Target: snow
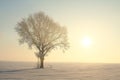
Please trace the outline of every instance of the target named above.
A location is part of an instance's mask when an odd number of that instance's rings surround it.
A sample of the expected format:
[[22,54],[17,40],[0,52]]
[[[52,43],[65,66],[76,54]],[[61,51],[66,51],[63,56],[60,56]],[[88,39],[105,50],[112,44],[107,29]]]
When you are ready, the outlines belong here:
[[44,66],[47,66],[43,69],[37,69],[33,66],[36,64],[30,63],[8,63],[4,62],[2,63],[0,62],[1,63],[0,68],[0,80],[120,80],[120,64],[101,64],[85,63],[49,63]]

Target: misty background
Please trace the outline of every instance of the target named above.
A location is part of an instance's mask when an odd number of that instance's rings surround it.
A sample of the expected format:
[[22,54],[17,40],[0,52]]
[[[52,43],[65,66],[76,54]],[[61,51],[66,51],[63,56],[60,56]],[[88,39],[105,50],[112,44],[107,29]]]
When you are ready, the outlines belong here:
[[[14,29],[16,27],[16,23],[22,19],[22,18],[27,17],[31,14],[41,11],[45,12],[45,14],[49,15],[53,20],[57,22],[61,25],[66,26],[68,30],[68,37],[70,45],[71,46],[69,50],[64,53],[60,50],[56,50],[51,52],[47,57],[48,58],[44,61],[51,62],[93,62],[114,63],[120,63],[120,12],[120,1],[116,0],[66,0],[62,0],[58,1],[54,0],[35,0],[37,1],[29,0],[30,1],[26,0],[26,1],[22,0],[18,1],[14,0],[1,0],[0,3],[0,61],[36,61],[36,58],[34,54],[35,49],[31,50],[30,51],[28,47],[26,44],[22,45],[19,45],[18,41],[19,37],[18,38],[17,34]],[[86,48],[81,44],[81,41],[84,36],[88,36],[92,39],[92,43],[90,47]]]

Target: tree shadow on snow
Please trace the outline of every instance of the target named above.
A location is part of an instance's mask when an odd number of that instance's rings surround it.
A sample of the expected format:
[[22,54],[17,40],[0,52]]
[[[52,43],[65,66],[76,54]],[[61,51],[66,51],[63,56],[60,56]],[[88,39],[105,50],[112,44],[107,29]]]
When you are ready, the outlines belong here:
[[0,72],[1,73],[14,72],[21,72],[22,71],[33,70],[37,68],[28,68],[26,69],[19,69],[13,70],[1,71]]

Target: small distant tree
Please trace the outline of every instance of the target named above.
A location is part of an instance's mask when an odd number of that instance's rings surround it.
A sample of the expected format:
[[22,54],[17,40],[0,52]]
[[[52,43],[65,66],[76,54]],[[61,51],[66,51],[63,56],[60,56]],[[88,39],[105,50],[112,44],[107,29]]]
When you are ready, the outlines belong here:
[[33,46],[37,48],[38,52],[35,52],[35,54],[38,59],[38,65],[37,63],[38,68],[44,68],[44,58],[48,53],[49,52],[54,49],[58,48],[62,48],[63,50],[63,51],[67,49],[69,46],[68,47],[67,36],[67,31],[66,27],[61,26],[57,23],[52,20],[49,16],[44,14],[43,12],[39,12],[29,16],[28,18],[24,18],[19,22],[17,23],[17,27],[15,27],[15,28],[17,32],[20,37],[19,41],[21,44],[26,43],[27,43],[30,48],[32,49]]

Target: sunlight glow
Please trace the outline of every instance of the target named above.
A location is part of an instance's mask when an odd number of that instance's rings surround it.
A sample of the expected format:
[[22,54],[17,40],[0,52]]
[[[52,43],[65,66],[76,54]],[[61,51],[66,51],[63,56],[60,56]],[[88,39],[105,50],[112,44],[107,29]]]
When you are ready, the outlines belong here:
[[89,47],[92,43],[91,38],[87,37],[84,37],[82,40],[82,45],[85,47]]

